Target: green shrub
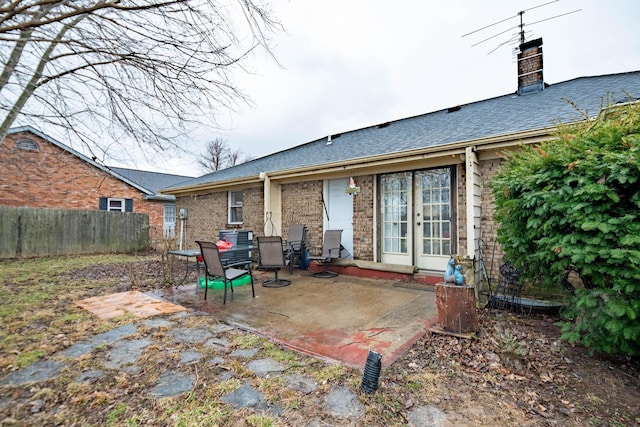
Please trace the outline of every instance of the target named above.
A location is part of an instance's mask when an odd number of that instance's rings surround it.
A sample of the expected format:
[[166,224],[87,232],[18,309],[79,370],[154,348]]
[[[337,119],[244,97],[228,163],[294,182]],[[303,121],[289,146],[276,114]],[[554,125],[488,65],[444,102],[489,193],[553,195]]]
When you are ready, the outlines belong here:
[[574,320],[563,324],[563,338],[586,345],[596,351],[640,355],[640,196],[640,104],[628,104],[605,109],[598,118],[570,127],[562,127],[556,140],[526,147],[508,154],[502,169],[491,182],[496,208],[495,218],[498,224],[498,240],[502,245],[506,258],[516,266],[527,281],[539,285],[558,285],[569,268],[576,270],[583,280],[584,288],[578,289],[570,299],[565,315]]

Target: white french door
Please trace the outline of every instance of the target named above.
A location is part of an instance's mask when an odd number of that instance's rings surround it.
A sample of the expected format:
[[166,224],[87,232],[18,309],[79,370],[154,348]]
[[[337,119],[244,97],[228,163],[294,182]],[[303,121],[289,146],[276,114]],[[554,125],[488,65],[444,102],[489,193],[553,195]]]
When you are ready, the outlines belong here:
[[381,195],[381,223],[382,227],[381,260],[384,263],[407,265],[413,264],[413,254],[411,249],[413,245],[411,230],[412,226],[412,206],[411,202],[412,196],[412,173],[404,173],[382,175],[380,189]]
[[415,219],[415,231],[417,238],[415,239],[416,263],[419,269],[438,270],[444,270],[452,252],[452,225],[451,168],[441,168],[415,172],[415,195],[414,202],[416,214]]
[[404,265],[416,265],[419,269],[436,270],[444,270],[453,248],[452,191],[452,168],[441,168],[408,172],[382,175],[380,180],[381,222],[382,237],[381,242],[381,262]]

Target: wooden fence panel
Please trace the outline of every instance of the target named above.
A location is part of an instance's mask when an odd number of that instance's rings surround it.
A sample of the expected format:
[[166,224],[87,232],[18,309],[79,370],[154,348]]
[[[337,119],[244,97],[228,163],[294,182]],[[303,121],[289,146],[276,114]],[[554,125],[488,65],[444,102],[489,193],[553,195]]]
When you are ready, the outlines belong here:
[[147,214],[85,210],[72,210],[0,206],[0,258],[13,258],[96,253],[124,253],[147,249],[149,245],[149,218]]

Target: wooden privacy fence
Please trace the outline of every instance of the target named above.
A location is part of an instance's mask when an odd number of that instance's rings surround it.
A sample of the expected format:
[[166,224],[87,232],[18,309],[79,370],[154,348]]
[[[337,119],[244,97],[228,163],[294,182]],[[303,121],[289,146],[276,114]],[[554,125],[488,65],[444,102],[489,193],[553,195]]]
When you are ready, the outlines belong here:
[[88,210],[72,210],[0,206],[0,258],[11,258],[99,253],[124,253],[147,249],[149,245],[149,218],[147,214]]

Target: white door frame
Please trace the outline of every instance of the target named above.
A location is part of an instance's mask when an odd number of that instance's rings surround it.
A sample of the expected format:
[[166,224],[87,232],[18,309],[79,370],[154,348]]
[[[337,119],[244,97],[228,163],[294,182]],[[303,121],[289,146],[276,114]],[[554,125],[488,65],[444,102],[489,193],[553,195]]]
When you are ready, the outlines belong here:
[[[386,184],[381,178],[378,192],[380,199],[379,213],[380,233],[379,241],[380,249],[380,262],[403,265],[415,265],[420,269],[427,270],[444,271],[447,263],[456,244],[455,213],[456,188],[454,175],[455,169],[450,166],[445,166],[439,169],[448,169],[450,178],[448,188],[447,203],[443,203],[442,194],[447,192],[436,192],[439,199],[433,206],[423,204],[422,176],[435,168],[381,175],[389,180]],[[444,242],[444,234],[448,235],[450,240],[448,253],[436,253],[443,248],[447,250],[446,242],[440,246],[434,252],[432,244],[425,250],[427,242],[424,237],[430,237],[435,225],[430,223],[429,233],[425,233],[425,212],[429,217],[436,216],[436,207],[438,215],[444,214],[450,218],[450,222],[438,220],[439,226],[436,231],[440,243]]]
[[354,252],[353,243],[353,196],[344,192],[349,183],[349,177],[323,181],[323,196],[325,205],[323,208],[324,217],[323,226],[323,230],[336,229],[342,229],[342,234],[341,243],[352,257]]

